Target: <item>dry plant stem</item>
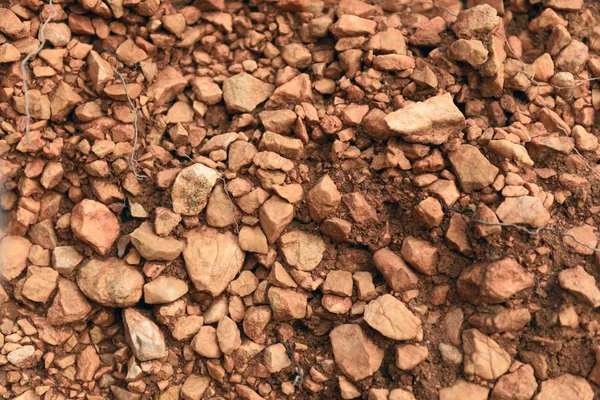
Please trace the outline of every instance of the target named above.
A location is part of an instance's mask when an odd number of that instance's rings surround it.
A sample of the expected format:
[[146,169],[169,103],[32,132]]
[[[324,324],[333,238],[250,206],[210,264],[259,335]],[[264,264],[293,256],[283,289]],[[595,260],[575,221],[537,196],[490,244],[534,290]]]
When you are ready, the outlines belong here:
[[30,131],[30,125],[31,115],[30,111],[29,90],[27,82],[27,72],[29,68],[28,66],[29,60],[40,52],[44,47],[46,42],[45,31],[47,24],[57,16],[57,12],[53,5],[53,1],[49,0],[49,5],[52,11],[52,13],[41,26],[39,35],[40,41],[39,47],[28,54],[26,56],[21,63],[21,67],[23,90],[25,101],[26,127],[25,135],[28,145],[32,146],[29,135]]
[[571,234],[558,231],[552,228],[552,226],[546,227],[540,227],[532,230],[520,225],[510,223],[492,222],[480,220],[474,218],[469,214],[473,214],[475,210],[472,208],[460,209],[449,207],[448,209],[470,219],[474,223],[483,225],[492,226],[511,227],[533,236],[538,236],[542,231],[547,231],[556,236],[561,237],[570,237],[575,243],[595,252],[600,252],[600,248],[595,248],[582,243]]
[[295,353],[287,343],[281,342],[284,346],[289,359],[294,365],[296,374],[292,382],[293,386],[295,386],[304,382],[304,371],[301,366],[298,362],[295,357]]

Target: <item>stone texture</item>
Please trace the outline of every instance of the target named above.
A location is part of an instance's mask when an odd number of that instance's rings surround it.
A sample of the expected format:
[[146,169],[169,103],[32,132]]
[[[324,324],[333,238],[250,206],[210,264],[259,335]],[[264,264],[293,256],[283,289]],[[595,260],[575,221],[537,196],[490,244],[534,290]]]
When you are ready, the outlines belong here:
[[497,379],[508,371],[511,363],[511,358],[509,354],[492,339],[479,331],[475,329],[464,330],[462,335],[463,343],[463,350],[465,355],[464,364],[464,372],[468,375],[475,375],[482,379],[489,380]]
[[325,244],[320,236],[300,231],[292,231],[283,235],[279,240],[279,248],[285,262],[289,265],[303,271],[312,271],[318,266],[322,259],[326,248]]
[[579,300],[588,305],[595,308],[600,306],[600,290],[597,286],[595,278],[584,270],[583,266],[575,266],[577,267],[561,270],[558,275],[558,280],[561,287],[566,290]]
[[125,333],[127,341],[130,346],[135,357],[140,361],[148,361],[162,358],[166,356],[166,346],[163,334],[157,325],[147,317],[136,309],[131,308],[127,308],[122,311],[123,322],[125,329]]
[[225,79],[223,83],[223,98],[228,110],[236,112],[251,112],[261,103],[267,100],[275,89],[274,85],[266,83],[246,73],[241,73]]
[[314,221],[319,222],[326,218],[336,210],[341,200],[341,195],[332,179],[327,175],[323,175],[313,188],[307,193],[306,200],[310,215]]
[[415,288],[418,282],[418,277],[406,264],[403,259],[394,252],[387,248],[384,248],[377,251],[373,254],[373,262],[384,277],[388,285],[395,291],[401,292]]
[[163,304],[172,302],[180,298],[188,292],[188,286],[185,281],[174,277],[161,275],[154,280],[144,285],[143,289],[144,293],[144,302],[148,304]]
[[110,258],[106,260],[91,259],[79,269],[77,277],[77,284],[83,293],[92,300],[102,305],[109,307],[117,307],[121,308],[133,306],[141,299],[144,279],[140,272],[135,268],[126,264],[123,260],[116,258]]
[[481,153],[477,147],[465,143],[449,155],[450,162],[455,172],[462,189],[467,193],[481,189],[493,183],[499,171],[499,169],[489,162],[489,160]]
[[379,369],[383,360],[384,351],[380,348],[367,337],[358,324],[345,324],[337,327],[332,330],[329,335],[336,364],[347,377],[356,382],[370,376]]
[[174,238],[167,237],[165,238],[159,236],[154,233],[153,225],[150,221],[146,221],[130,234],[131,241],[142,257],[143,257],[147,260],[166,261],[172,261],[180,255],[184,248],[184,243]]
[[396,340],[415,340],[419,341],[423,339],[423,332],[420,319],[413,314],[405,305],[405,304],[391,295],[385,294],[370,302],[364,309],[364,320],[372,327],[388,338]]
[[539,393],[535,396],[534,400],[552,400],[556,399],[567,400],[592,400],[594,397],[594,393],[589,383],[583,378],[571,375],[572,374],[563,374],[556,378],[545,381],[541,383]]
[[76,205],[73,209],[71,215],[71,228],[76,237],[93,248],[99,255],[106,255],[111,248],[113,244],[120,232],[119,222],[113,213],[103,204],[89,199],[85,199]]
[[498,217],[503,223],[522,224],[534,227],[542,227],[548,225],[550,218],[549,212],[544,208],[543,204],[539,198],[530,196],[524,196],[520,197],[513,197],[505,199],[496,211]]
[[0,242],[0,273],[3,280],[10,281],[16,278],[22,273],[26,266],[29,252],[32,245],[30,241],[25,238],[10,235],[4,237]]
[[191,216],[199,214],[205,207],[213,187],[219,177],[218,171],[198,163],[191,166],[184,168],[178,175],[171,191],[171,195],[174,212],[186,216]]

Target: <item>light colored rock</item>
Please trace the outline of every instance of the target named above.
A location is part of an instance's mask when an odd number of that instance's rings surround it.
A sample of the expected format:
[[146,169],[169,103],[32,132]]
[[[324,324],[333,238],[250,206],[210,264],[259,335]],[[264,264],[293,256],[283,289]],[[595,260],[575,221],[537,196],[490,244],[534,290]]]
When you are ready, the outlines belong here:
[[91,259],[79,269],[77,277],[77,283],[81,291],[90,299],[102,305],[109,307],[117,307],[121,308],[133,306],[141,299],[144,279],[140,272],[120,259],[112,257],[106,260]]
[[125,308],[122,314],[125,330],[125,334],[127,341],[131,347],[133,353],[139,361],[148,361],[162,358],[166,356],[166,347],[164,337],[158,326],[152,321],[136,309],[130,308]]
[[427,347],[420,345],[407,344],[397,346],[395,350],[395,365],[399,368],[406,371],[411,370],[426,359],[427,359],[429,353]]
[[35,302],[46,303],[56,287],[59,274],[54,269],[47,267],[38,267],[32,265],[28,267],[28,272],[22,287],[22,295]]
[[154,106],[159,107],[171,101],[180,93],[184,90],[188,83],[188,79],[183,76],[179,70],[171,66],[167,66],[159,73],[156,79],[148,89],[147,94],[150,99],[154,101]]
[[573,268],[565,269],[559,272],[558,278],[560,286],[582,302],[594,308],[600,307],[600,291],[593,276],[586,272],[582,266],[579,265]]
[[503,223],[522,224],[534,227],[543,227],[549,224],[550,218],[550,214],[544,207],[542,202],[538,197],[528,196],[524,196],[520,197],[513,197],[505,199],[496,211],[498,217]]
[[272,243],[276,241],[291,222],[294,216],[294,206],[278,196],[273,196],[263,203],[259,211],[259,218],[261,227],[269,243]]
[[235,112],[251,112],[261,103],[267,100],[275,89],[274,85],[266,83],[246,73],[240,73],[224,80],[223,85],[223,98],[228,110]]
[[210,326],[203,326],[195,337],[192,341],[191,345],[194,351],[203,357],[210,358],[219,358],[222,354],[219,345],[217,337],[217,332],[215,328]]
[[465,144],[460,146],[456,151],[450,153],[449,158],[451,164],[455,172],[462,189],[467,193],[481,189],[493,183],[499,171],[499,169],[489,162],[489,160],[481,153],[477,147]]
[[184,243],[174,238],[166,237],[161,237],[155,234],[153,229],[153,225],[150,221],[146,221],[130,234],[131,241],[141,256],[148,260],[165,261],[169,261],[173,260],[179,256],[185,247]]
[[553,400],[557,399],[566,400],[593,400],[594,396],[594,393],[589,383],[583,378],[571,375],[572,374],[563,374],[556,378],[541,382],[539,394],[533,400]]
[[489,389],[476,384],[467,382],[463,380],[458,380],[454,385],[441,389],[439,393],[439,400],[488,400]]
[[36,352],[35,346],[29,345],[25,345],[9,352],[6,356],[6,358],[10,364],[14,365],[15,367],[24,369],[33,367],[37,361],[35,352]]
[[79,289],[76,284],[66,279],[60,278],[58,282],[58,290],[56,295],[53,300],[51,307],[47,310],[47,320],[50,325],[62,325],[76,322],[83,321],[92,310],[92,306],[85,296]]
[[438,259],[437,248],[424,240],[418,239],[408,235],[403,242],[401,250],[401,257],[419,272],[430,276],[436,273]]
[[271,287],[268,291],[268,298],[273,314],[274,319],[278,321],[288,321],[296,319],[302,319],[306,316],[307,300],[307,295],[292,289],[287,289],[276,287]]
[[161,275],[154,280],[144,285],[143,289],[144,291],[144,302],[148,304],[165,304],[177,300],[188,292],[188,286],[186,282],[180,279],[174,277]]
[[6,281],[11,281],[20,275],[26,267],[29,253],[32,245],[30,241],[22,237],[9,235],[4,237],[0,242],[0,274],[2,279]]
[[264,363],[267,369],[271,373],[277,373],[291,365],[291,361],[288,356],[285,346],[281,343],[277,343],[268,347],[264,351]]
[[219,321],[216,332],[217,338],[221,352],[224,354],[229,355],[238,349],[241,345],[241,339],[240,332],[238,328],[236,323],[230,318],[226,316]]
[[414,340],[421,341],[423,338],[423,332],[420,319],[413,314],[405,305],[405,304],[391,295],[385,294],[370,302],[364,309],[364,320],[372,327],[388,338],[396,340]]
[[104,204],[88,199],[84,199],[73,208],[71,214],[71,228],[76,237],[93,248],[99,255],[106,255],[111,248],[113,244],[120,232],[119,222],[113,213]]
[[332,330],[329,335],[336,364],[346,376],[355,382],[359,381],[371,375],[380,368],[384,355],[384,350],[380,348],[368,338],[358,324],[345,324],[337,327]]
[[563,242],[575,252],[584,255],[593,255],[595,251],[594,250],[598,244],[597,229],[589,225],[585,224],[568,230],[564,233],[574,236],[570,237],[567,236],[563,237]]
[[208,376],[191,375],[186,378],[181,389],[181,395],[184,400],[200,400],[208,388],[211,380]]
[[418,277],[406,264],[403,259],[394,252],[387,248],[383,248],[373,253],[373,262],[384,277],[388,285],[395,291],[401,292],[415,288],[418,282]]
[[463,349],[465,357],[464,362],[464,371],[466,375],[475,375],[482,379],[489,380],[497,379],[508,371],[511,364],[511,358],[509,354],[493,340],[489,337],[476,329],[470,329],[464,331],[462,335],[463,343]]
[[530,365],[524,364],[515,371],[499,378],[492,392],[490,400],[530,400],[536,392],[538,385],[535,377],[533,368]]
[[327,175],[323,175],[312,189],[307,194],[306,201],[311,218],[316,222],[320,222],[334,212],[337,208],[341,200],[341,195],[332,179]]
[[171,191],[171,194],[174,212],[186,216],[193,216],[198,214],[204,209],[207,204],[211,191],[220,175],[217,171],[202,164],[198,163],[183,169],[178,175]]
[[284,261],[289,265],[303,271],[312,271],[318,266],[322,259],[326,248],[325,244],[320,236],[300,231],[292,231],[283,235],[279,241],[279,248],[282,254]]
[[239,245],[242,250],[262,254],[267,254],[269,249],[266,237],[265,235],[259,226],[250,227],[248,226],[244,226],[240,229],[239,240]]

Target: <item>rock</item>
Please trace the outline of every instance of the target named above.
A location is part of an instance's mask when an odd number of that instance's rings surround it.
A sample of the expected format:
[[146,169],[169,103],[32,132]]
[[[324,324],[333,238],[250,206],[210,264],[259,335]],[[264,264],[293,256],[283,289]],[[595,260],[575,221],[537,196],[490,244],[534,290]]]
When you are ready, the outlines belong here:
[[371,341],[363,332],[359,325],[355,324],[345,324],[337,327],[332,330],[329,335],[336,364],[347,377],[356,382],[370,376],[380,368],[384,355],[384,351]]
[[63,47],[67,46],[71,39],[71,31],[67,24],[51,22],[46,25],[45,32],[44,30],[46,40],[52,44],[55,48]]
[[181,395],[184,400],[200,400],[208,388],[211,380],[208,376],[191,375],[186,378],[181,388]]
[[0,275],[3,281],[11,281],[20,275],[26,267],[29,253],[32,245],[30,241],[22,237],[9,235],[4,237],[0,242]]
[[214,82],[212,78],[208,77],[194,77],[191,81],[192,89],[198,100],[208,105],[212,105],[216,104],[221,101],[222,97],[222,91],[218,84]]
[[452,28],[456,35],[460,38],[470,39],[480,34],[486,35],[492,32],[499,25],[501,18],[497,16],[497,10],[486,4],[482,4],[460,12]]
[[324,284],[323,282],[322,290],[324,294],[333,294],[338,296],[351,297],[352,295],[353,284],[352,273],[348,271],[333,270],[328,272]]
[[311,80],[308,74],[300,74],[282,85],[276,88],[266,105],[268,107],[281,107],[290,104],[298,104],[302,102],[311,102],[313,101]]
[[414,210],[415,218],[419,224],[427,228],[434,228],[440,225],[444,217],[444,213],[442,209],[441,204],[438,200],[432,197],[428,197],[416,206]]
[[144,285],[143,289],[144,291],[144,302],[148,304],[164,304],[172,302],[180,298],[188,292],[188,286],[186,282],[180,279],[174,277],[161,275],[154,280]]
[[20,52],[16,47],[9,43],[5,43],[0,46],[0,63],[9,63],[17,61],[20,59]]
[[318,266],[322,259],[326,248],[325,244],[320,236],[300,231],[294,231],[284,234],[279,240],[279,250],[281,251],[284,261],[289,265],[303,271],[312,271]]
[[395,351],[395,364],[400,370],[408,371],[412,369],[422,362],[427,359],[429,353],[427,347],[419,345],[407,344],[405,345],[400,345],[396,346]]
[[112,68],[108,61],[104,60],[98,53],[93,50],[91,50],[88,55],[87,59],[88,71],[88,75],[92,82],[94,88],[97,93],[101,93],[104,87],[113,77],[114,73]]
[[270,321],[272,316],[271,308],[267,306],[252,306],[246,312],[243,322],[243,331],[249,338],[258,343],[263,343],[266,337],[264,330]]
[[185,236],[187,244],[183,254],[188,275],[197,290],[207,292],[213,296],[221,294],[240,271],[244,261],[245,255],[244,251],[239,248],[234,235],[230,232],[220,233],[213,228],[204,227],[187,232]]
[[232,319],[228,317],[224,317],[218,324],[216,332],[217,336],[217,340],[221,351],[224,354],[229,355],[238,349],[241,345],[241,339],[240,332],[236,324]]
[[421,341],[423,338],[423,331],[421,325],[421,320],[414,315],[402,302],[391,295],[385,294],[370,302],[364,309],[364,320],[372,327],[388,338],[396,340],[414,340]]
[[573,268],[565,269],[559,272],[558,277],[559,283],[561,287],[569,292],[578,299],[591,307],[595,308],[600,306],[600,289],[597,287],[595,278],[592,275],[588,274],[582,266],[579,265]]
[[23,37],[22,33],[23,34],[26,28],[25,26],[16,14],[7,7],[0,9],[0,32],[12,38],[17,39]]
[[469,228],[463,215],[455,214],[451,218],[446,235],[446,239],[448,242],[450,247],[467,256],[471,256],[473,252],[467,232]]
[[534,370],[530,365],[524,364],[515,371],[499,378],[492,392],[491,400],[528,400],[532,398],[537,389],[538,385],[534,375]]
[[338,382],[342,399],[352,399],[360,397],[361,393],[356,386],[351,383],[345,376],[341,375],[338,378]]
[[272,243],[276,241],[291,222],[294,216],[294,206],[281,198],[277,196],[273,196],[263,203],[259,211],[259,219],[261,227],[269,243]]
[[574,376],[570,374],[563,374],[556,378],[541,382],[539,394],[533,400],[552,400],[556,399],[567,400],[592,400],[594,397],[594,393],[589,383],[583,378]]
[[450,162],[455,172],[462,189],[467,193],[481,189],[493,183],[499,171],[499,169],[489,162],[487,158],[482,154],[477,147],[465,143],[449,155]]
[[252,112],[261,103],[267,100],[274,90],[275,86],[264,82],[246,73],[240,73],[224,80],[223,85],[223,99],[229,111],[236,112]]
[[49,324],[57,326],[85,320],[86,316],[92,311],[92,306],[87,299],[79,289],[76,284],[66,279],[60,278],[58,281],[58,290],[56,295],[53,300],[51,307],[47,310],[47,320]]
[[298,292],[294,290],[275,287],[271,287],[268,292],[269,303],[273,312],[273,316],[276,321],[288,321],[296,319],[302,319],[306,316],[307,298],[306,294]]
[[413,57],[405,55],[391,54],[382,55],[374,56],[373,63],[373,68],[377,70],[386,71],[402,71],[415,68],[415,61]]
[[197,163],[185,168],[178,174],[171,191],[171,195],[174,212],[186,216],[193,216],[198,214],[204,209],[207,204],[211,191],[220,175],[217,171],[202,164]]
[[370,37],[364,48],[367,50],[371,50],[383,53],[392,53],[404,55],[406,54],[406,44],[405,39],[401,31],[395,28],[390,27],[384,31],[376,33],[376,34]]
[[264,151],[256,154],[253,159],[253,163],[260,168],[268,170],[281,170],[285,172],[291,171],[294,167],[294,163],[288,159],[285,158],[274,152]]
[[548,0],[544,2],[544,6],[553,8],[557,10],[570,11],[579,11],[583,6],[583,0]]
[[113,213],[104,204],[88,199],[84,199],[73,208],[71,214],[71,228],[76,237],[93,248],[99,255],[106,255],[111,248],[113,244],[120,232],[119,222]]
[[377,223],[379,222],[377,212],[374,208],[370,205],[362,194],[358,192],[354,192],[343,196],[344,203],[348,208],[350,214],[355,221],[360,224]]
[[353,15],[344,14],[338,19],[336,23],[331,26],[330,30],[335,37],[339,38],[351,36],[367,35],[371,35],[375,34],[375,29],[378,24],[374,21],[370,20]]
[[85,382],[89,382],[94,380],[94,376],[101,364],[100,359],[96,351],[94,346],[89,345],[77,356],[77,378]]
[[111,385],[113,386],[110,386],[111,391],[114,396],[116,400],[140,400],[142,397],[138,394],[133,393],[121,388],[117,386]]
[[437,248],[433,246],[428,242],[408,235],[404,240],[401,250],[401,254],[402,258],[418,271],[426,275],[432,276],[436,273],[438,257],[437,252]]
[[439,393],[439,400],[488,400],[489,389],[473,383],[469,383],[463,380],[458,380],[453,386],[441,389]]
[[239,275],[239,277],[230,283],[227,288],[227,291],[232,294],[241,297],[247,296],[251,294],[255,291],[258,286],[259,282],[258,278],[250,271],[242,271]]
[[122,315],[126,339],[133,353],[138,360],[142,362],[157,359],[161,359],[167,355],[164,337],[158,326],[152,321],[136,309],[130,308],[123,309]]
[[311,52],[303,45],[299,43],[291,43],[282,47],[281,52],[281,56],[286,63],[290,66],[294,68],[302,69],[307,67],[311,64],[312,60]]
[[303,153],[304,145],[300,139],[291,138],[267,131],[263,134],[258,148],[262,151],[271,151],[291,159],[300,159]]
[[141,299],[144,279],[140,272],[135,268],[127,264],[122,260],[114,257],[106,260],[91,259],[79,269],[77,277],[77,283],[81,291],[90,299],[104,306],[121,308],[133,306]]
[[243,226],[240,230],[239,239],[239,246],[243,251],[259,253],[260,254],[267,254],[269,249],[266,236],[263,232],[260,227],[256,226],[252,227],[247,226]]
[[35,352],[36,352],[35,346],[29,345],[25,345],[9,352],[6,356],[8,362],[18,368],[26,369],[27,368],[31,368],[35,365],[37,361]]
[[489,52],[484,46],[482,42],[478,40],[470,40],[460,39],[454,42],[453,42],[449,49],[450,55],[454,60],[465,62],[475,68],[480,66],[487,61]]
[[147,94],[148,98],[154,101],[154,106],[159,107],[171,101],[184,90],[188,83],[188,79],[183,76],[179,70],[171,66],[167,66],[159,73],[153,84],[148,87]]
[[22,288],[22,292],[23,296],[34,302],[46,303],[57,285],[58,273],[54,269],[47,267],[39,267],[31,265],[28,268],[27,276],[24,281]]
[[159,236],[154,233],[152,222],[146,221],[130,234],[131,241],[141,256],[147,260],[168,261],[176,259],[181,253],[185,247],[183,243],[176,239],[167,237],[165,238]]
[[445,94],[432,97],[423,102],[418,102],[409,104],[402,108],[389,114],[385,117],[385,121],[390,130],[407,141],[413,143],[434,144],[438,145],[446,142],[451,135],[460,132],[465,126],[465,117],[455,105],[450,94]]
[[168,236],[175,227],[180,223],[182,219],[180,215],[173,212],[167,208],[162,207],[158,207],[155,211],[154,230],[158,236]]
[[598,240],[595,227],[586,224],[568,230],[564,233],[574,237],[564,236],[562,241],[575,252],[584,255],[593,255],[595,251],[594,250],[598,244]]
[[373,253],[373,262],[384,277],[387,283],[394,291],[401,292],[416,288],[418,281],[418,277],[406,264],[402,258],[388,248],[383,248]]
[[457,290],[461,297],[474,304],[478,304],[482,302],[493,303],[503,302],[524,289],[535,287],[535,278],[533,274],[527,271],[513,258],[505,258],[489,264],[477,264],[466,268],[459,277],[457,283]]
[[281,343],[277,343],[268,347],[264,349],[264,362],[265,366],[270,373],[276,373],[292,365],[287,353],[285,346]]
[[264,126],[265,130],[277,133],[278,134],[287,134],[290,130],[296,121],[297,117],[296,113],[290,110],[283,109],[281,110],[266,110],[259,113],[259,117],[263,126]]
[[63,121],[74,108],[78,104],[83,102],[83,98],[72,89],[68,84],[63,81],[61,81],[53,92],[50,106],[52,115],[52,120],[58,122]]
[[520,197],[516,197],[506,198],[496,211],[498,217],[503,223],[522,224],[532,227],[542,227],[547,226],[550,220],[550,214],[544,207],[543,203],[538,197],[528,196],[524,196]]
[[555,67],[559,70],[566,71],[577,75],[586,64],[589,58],[588,46],[577,40],[571,40],[569,44],[563,49],[555,59]]
[[486,313],[473,315],[469,318],[469,322],[475,327],[487,334],[510,331],[518,331],[524,328],[531,320],[531,314],[526,308],[512,309],[505,309],[500,307],[495,314]]
[[316,222],[320,222],[334,212],[337,208],[341,200],[341,195],[332,179],[327,175],[323,175],[312,189],[307,194],[306,201],[311,218]]
[[192,341],[191,345],[194,351],[203,357],[210,358],[219,358],[222,354],[218,342],[216,329],[210,326],[203,326],[195,337]]
[[505,374],[509,369],[511,362],[511,358],[509,354],[492,339],[479,331],[475,329],[469,329],[464,331],[462,335],[463,343],[463,350],[465,355],[464,364],[464,373],[468,375],[475,375],[482,379],[489,380],[494,380]]

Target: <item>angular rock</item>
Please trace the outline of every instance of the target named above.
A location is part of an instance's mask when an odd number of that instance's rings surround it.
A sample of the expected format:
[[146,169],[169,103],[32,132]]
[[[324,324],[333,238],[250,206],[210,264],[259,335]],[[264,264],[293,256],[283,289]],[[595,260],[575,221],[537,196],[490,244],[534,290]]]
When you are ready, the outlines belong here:
[[133,306],[141,299],[142,293],[142,288],[145,282],[143,277],[137,269],[127,264],[122,260],[114,257],[106,260],[100,260],[92,259],[85,264],[79,269],[77,277],[77,283],[81,291],[90,299],[104,306],[121,308]]
[[386,294],[370,302],[364,309],[364,320],[372,327],[388,338],[396,340],[415,340],[419,341],[423,339],[423,331],[421,325],[421,320],[412,313],[402,302],[391,295]]
[[154,280],[144,285],[143,289],[144,291],[144,302],[148,304],[164,304],[172,302],[180,298],[188,292],[188,286],[186,282],[180,279],[174,277],[161,275]]
[[6,358],[10,364],[14,365],[15,367],[24,369],[33,367],[37,361],[35,353],[36,350],[34,346],[30,345],[25,345],[9,352],[6,356]]
[[478,40],[470,40],[460,39],[454,42],[453,42],[449,49],[451,57],[456,60],[468,63],[473,67],[479,67],[487,61],[489,52],[484,46],[482,42]]
[[497,216],[503,223],[522,224],[537,228],[547,226],[550,220],[550,215],[539,198],[531,196],[523,196],[521,197],[516,197],[506,198],[496,211]]
[[490,33],[497,27],[501,20],[497,15],[497,10],[487,4],[482,4],[460,12],[452,28],[456,35],[460,38],[470,39],[481,34],[485,35]]
[[489,162],[487,158],[481,153],[477,147],[465,143],[449,155],[450,162],[455,172],[462,189],[467,193],[481,189],[493,183],[499,171],[499,169]]
[[210,326],[203,326],[195,337],[192,341],[191,345],[194,351],[203,357],[210,358],[219,358],[222,354],[218,342],[217,336],[217,332],[215,328]]
[[133,353],[138,360],[142,362],[162,358],[166,356],[166,346],[164,337],[160,329],[153,321],[137,310],[132,308],[125,308],[122,313],[123,323],[125,330],[126,339]]
[[596,234],[597,229],[589,225],[585,224],[581,226],[569,229],[564,233],[574,236],[572,237],[567,236],[563,237],[563,242],[575,252],[584,255],[592,255],[596,252],[594,250],[598,243],[597,232]]
[[64,120],[76,105],[83,102],[83,98],[72,89],[68,84],[63,81],[61,81],[53,93],[50,106],[52,115],[52,120],[58,122]]
[[492,339],[479,331],[475,329],[464,330],[462,335],[463,343],[463,350],[465,355],[464,364],[464,373],[467,375],[475,375],[482,379],[489,380],[494,380],[505,374],[509,369],[511,362],[511,358],[509,354]]
[[284,261],[289,265],[302,271],[312,271],[318,266],[322,259],[326,248],[325,244],[320,236],[300,231],[291,231],[282,236],[279,240],[279,248],[282,254]]
[[191,216],[199,214],[206,206],[212,189],[220,175],[217,171],[202,164],[197,163],[183,169],[178,175],[171,191],[171,195],[174,212],[186,216]]
[[94,380],[94,376],[101,364],[100,359],[96,351],[94,346],[89,345],[77,356],[77,378],[85,382],[89,382]]
[[435,274],[437,267],[438,256],[436,247],[432,246],[429,242],[409,236],[404,239],[400,254],[403,259],[419,272],[430,276]]
[[266,105],[268,107],[280,107],[289,104],[298,104],[302,102],[312,102],[313,98],[312,93],[312,87],[310,78],[308,74],[300,74],[291,80],[276,88]]
[[152,222],[146,221],[130,234],[131,241],[141,256],[148,260],[169,261],[173,260],[179,256],[185,247],[184,243],[174,238],[166,237],[166,238],[158,236],[154,232]]
[[384,277],[387,283],[394,291],[401,292],[416,288],[418,281],[418,277],[406,264],[402,258],[388,248],[383,248],[373,253],[373,262]]
[[524,364],[515,371],[499,378],[492,392],[490,400],[530,400],[536,392],[538,385],[534,375],[534,370],[530,365]]
[[489,389],[476,384],[467,382],[463,380],[458,380],[454,385],[441,389],[439,393],[439,400],[488,400]]
[[91,246],[98,254],[103,255],[107,254],[120,232],[119,222],[113,213],[103,204],[89,199],[85,199],[72,208],[71,219],[71,228],[76,237],[85,243]]
[[34,302],[46,303],[57,285],[58,273],[54,269],[46,267],[38,267],[33,265],[28,267],[28,272],[22,287],[22,295]]
[[427,359],[429,353],[427,347],[425,346],[409,344],[397,346],[395,350],[395,365],[399,368],[406,371],[411,370],[426,359]]
[[573,268],[565,269],[559,272],[558,277],[559,283],[561,287],[569,292],[578,299],[593,308],[600,307],[600,289],[597,287],[595,278],[592,275],[588,274],[582,266],[579,265]]
[[311,218],[316,222],[320,222],[331,214],[335,212],[341,200],[341,195],[332,179],[327,175],[323,175],[312,189],[307,194],[306,201]]
[[277,321],[288,321],[296,319],[302,319],[306,316],[307,298],[306,294],[298,292],[294,290],[275,287],[271,287],[268,292],[269,303],[273,311],[273,318]]
[[370,376],[380,368],[385,352],[368,338],[358,324],[345,324],[337,327],[332,330],[329,335],[336,364],[347,377],[356,382]]
[[200,400],[208,388],[211,380],[208,376],[191,375],[186,378],[181,388],[181,395],[184,400]]
[[49,324],[57,326],[76,322],[83,321],[92,310],[92,306],[87,299],[79,289],[76,284],[66,279],[60,278],[58,282],[58,290],[56,295],[53,300],[51,307],[47,310],[47,320]]
[[216,332],[219,345],[220,349],[223,354],[229,355],[238,349],[241,345],[241,339],[240,332],[236,324],[232,319],[228,317],[224,317],[218,324]]
[[533,400],[553,400],[557,399],[566,400],[592,400],[594,397],[594,393],[589,383],[583,378],[571,375],[572,374],[563,374],[556,378],[541,382],[539,394]]
[[3,281],[11,281],[20,275],[26,267],[29,253],[32,245],[30,241],[22,237],[9,235],[4,237],[0,242],[0,275]]
[[239,245],[242,250],[262,254],[267,254],[269,250],[267,239],[261,228],[257,226],[251,227],[247,226],[243,226],[240,230],[239,239]]
[[274,85],[266,83],[246,73],[240,73],[224,80],[223,85],[223,99],[229,111],[236,112],[252,112],[261,103],[267,100],[275,89]]
[[288,202],[277,196],[273,196],[263,203],[259,211],[259,218],[261,227],[269,243],[272,243],[276,241],[291,222],[294,216],[294,206]]
[[264,363],[267,369],[271,373],[276,373],[290,366],[291,365],[291,361],[288,356],[285,346],[281,343],[277,343],[268,347],[264,350]]
[[239,248],[235,236],[230,232],[220,233],[213,228],[205,227],[186,232],[186,247],[183,254],[188,275],[197,290],[207,292],[213,296],[221,294],[240,271],[244,261],[245,255],[244,251]]
[[152,85],[148,87],[147,94],[150,99],[154,101],[154,106],[159,107],[171,101],[180,93],[184,90],[188,83],[188,79],[183,76],[179,70],[167,65],[162,71],[161,71]]
[[413,143],[434,144],[438,145],[444,143],[453,134],[460,132],[465,126],[465,117],[454,103],[451,95],[447,93],[445,94],[432,97],[423,102],[418,102],[409,104],[402,108],[389,114],[385,117],[385,121],[390,130],[407,141]]

